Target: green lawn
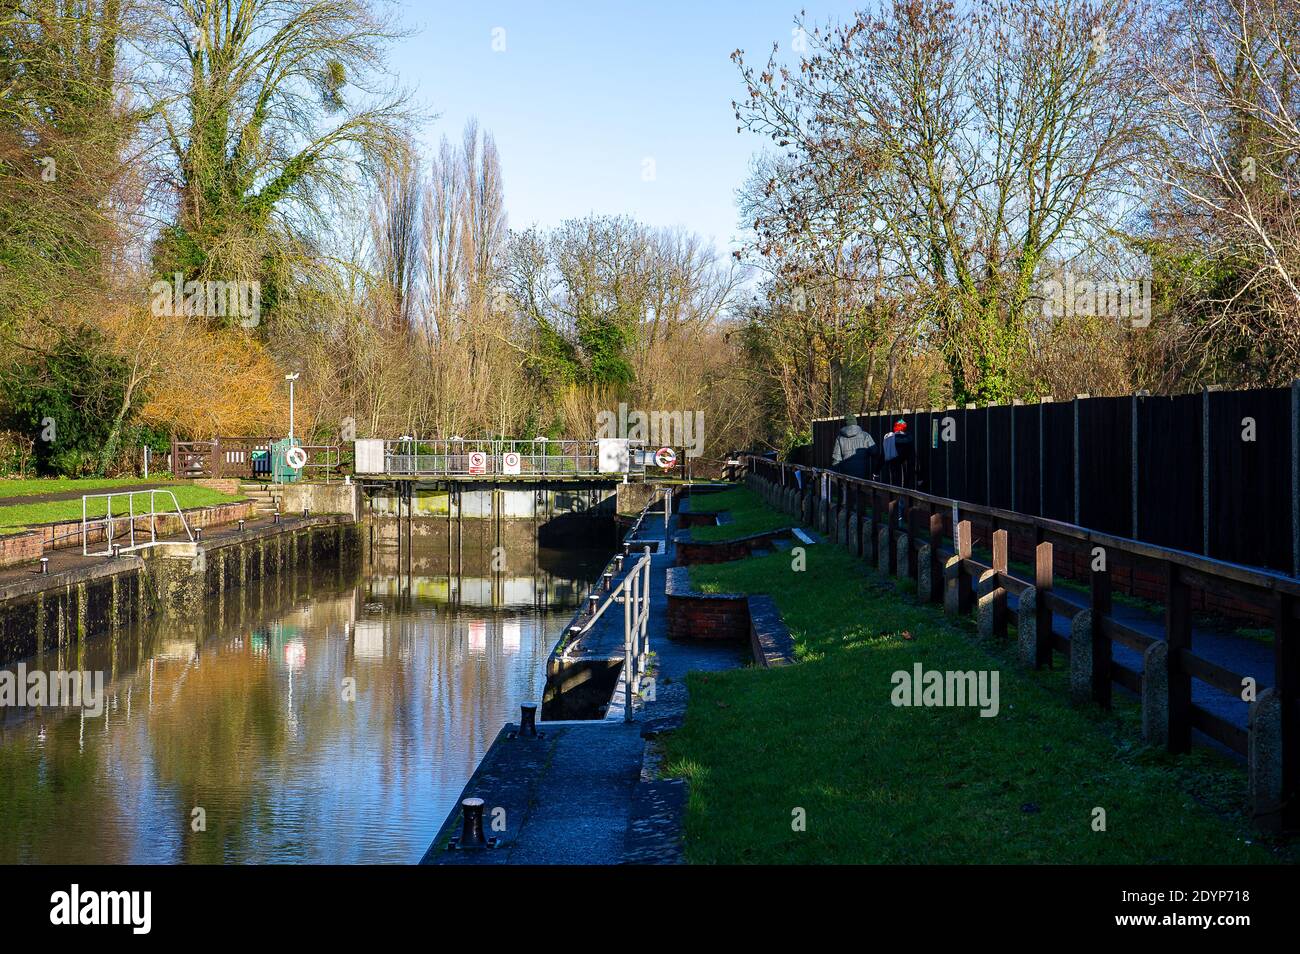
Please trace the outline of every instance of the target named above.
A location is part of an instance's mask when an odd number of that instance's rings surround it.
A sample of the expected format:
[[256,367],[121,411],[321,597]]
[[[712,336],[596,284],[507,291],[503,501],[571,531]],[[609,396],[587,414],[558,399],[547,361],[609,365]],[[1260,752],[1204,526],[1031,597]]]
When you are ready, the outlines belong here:
[[[71,500],[12,505],[0,507],[0,533],[13,533],[27,527],[39,524],[82,519],[82,502],[80,498]],[[241,495],[228,495],[212,489],[184,484],[168,486],[182,508],[187,509],[247,499]],[[88,501],[87,516],[102,517],[106,514],[107,502],[103,497]],[[113,499],[113,515],[128,513],[128,501],[124,495]],[[149,492],[134,492],[136,510],[149,508]],[[171,497],[159,493],[156,500],[159,512],[171,506]],[[88,488],[86,492],[97,492]]]
[[23,479],[0,479],[0,499],[21,496],[32,496],[78,490],[86,493],[112,489],[115,487],[136,485],[147,483],[170,484],[170,481],[145,480],[137,477],[119,478],[45,478]]
[[[1242,811],[1246,790],[1244,768],[1203,750],[1178,758],[1141,744],[1136,703],[1118,697],[1114,713],[1069,705],[1064,671],[1024,671],[1005,650],[975,644],[973,626],[896,592],[894,585],[832,545],[806,546],[807,569],[795,575],[789,551],[729,564],[692,567],[692,580],[705,590],[771,593],[796,639],[800,663],[780,669],[691,674],[685,727],[667,737],[666,772],[691,780],[686,855],[694,863],[1233,863],[1295,860],[1296,849],[1273,846],[1252,832]],[[999,674],[999,712],[981,719],[976,708],[894,707],[892,673],[911,670],[916,661],[927,670],[996,670]],[[791,830],[794,809],[806,812],[806,831]],[[1105,809],[1106,832],[1092,830],[1095,808]]]
[[795,522],[793,518],[765,506],[759,497],[744,487],[691,497],[692,512],[705,513],[729,512],[733,522],[724,525],[691,528],[691,540],[704,542],[719,542],[738,538],[761,532],[792,526]]

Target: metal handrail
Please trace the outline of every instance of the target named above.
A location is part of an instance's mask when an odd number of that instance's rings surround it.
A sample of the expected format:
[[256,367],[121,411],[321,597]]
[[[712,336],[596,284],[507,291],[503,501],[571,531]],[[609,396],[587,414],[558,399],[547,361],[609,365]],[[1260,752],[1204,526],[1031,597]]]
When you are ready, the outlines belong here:
[[[339,445],[309,445],[301,444],[296,446],[308,454],[308,461],[300,470],[303,474],[310,469],[324,470],[326,484],[331,483],[331,475],[337,471],[341,464],[341,449]],[[272,467],[272,483],[277,484],[285,483],[280,478],[280,472]],[[323,454],[324,460],[311,461],[312,454]]]
[[[384,473],[397,475],[469,476],[600,476],[599,440],[439,439],[410,438],[384,441]],[[635,475],[645,473],[643,442],[628,441],[629,457],[627,469],[619,472]],[[518,473],[506,473],[503,457],[508,454],[518,454]],[[471,455],[483,454],[481,467],[471,462]]]
[[[128,514],[118,517],[129,521],[129,534],[130,544],[119,549],[127,551],[155,545],[157,541],[157,530],[156,517],[160,515],[171,516],[171,511],[159,512],[156,507],[156,495],[161,493],[170,497],[175,514],[179,519],[189,541],[193,542],[194,538],[183,512],[173,491],[159,488],[154,489],[82,495],[83,509],[81,533],[83,556],[113,556],[113,523],[112,502],[114,497],[126,497],[128,501]],[[105,526],[106,551],[92,553],[88,551],[88,531],[90,523],[98,523],[102,519]],[[88,518],[88,499],[106,498],[106,513],[104,518]],[[148,543],[136,543],[136,520],[148,518],[150,538]],[[136,513],[134,506],[134,495],[150,494],[149,509],[147,513]]]

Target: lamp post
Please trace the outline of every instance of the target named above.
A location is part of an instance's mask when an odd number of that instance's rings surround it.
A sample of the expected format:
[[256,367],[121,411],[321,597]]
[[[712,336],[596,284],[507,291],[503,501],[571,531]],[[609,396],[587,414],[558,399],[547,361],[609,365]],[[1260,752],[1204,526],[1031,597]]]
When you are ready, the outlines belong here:
[[299,377],[300,372],[294,372],[285,375],[285,380],[289,382],[289,431],[288,436],[291,442],[294,437],[294,383]]

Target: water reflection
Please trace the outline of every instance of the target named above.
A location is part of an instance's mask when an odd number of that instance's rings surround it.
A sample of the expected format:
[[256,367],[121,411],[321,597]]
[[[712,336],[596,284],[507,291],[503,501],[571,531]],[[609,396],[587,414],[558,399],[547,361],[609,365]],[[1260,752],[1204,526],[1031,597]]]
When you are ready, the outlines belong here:
[[537,550],[523,572],[480,572],[460,554],[450,574],[447,554],[415,549],[400,560],[381,553],[367,569],[347,574],[334,569],[283,576],[214,603],[203,620],[146,624],[84,646],[72,645],[27,667],[104,669],[106,698],[103,716],[90,719],[77,710],[5,710],[0,728],[0,862],[411,862],[419,857],[501,724],[516,718],[520,701],[539,698],[546,654],[607,552]]

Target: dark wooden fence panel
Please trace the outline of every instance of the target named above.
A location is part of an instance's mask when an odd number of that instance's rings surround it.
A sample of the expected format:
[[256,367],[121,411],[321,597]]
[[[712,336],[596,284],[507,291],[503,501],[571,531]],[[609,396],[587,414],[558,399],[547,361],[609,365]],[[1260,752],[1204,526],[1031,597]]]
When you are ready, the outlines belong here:
[[1013,407],[1015,429],[1015,508],[1010,508],[1026,514],[1040,515],[1041,509],[1039,469],[1039,436],[1040,410],[1037,404]]
[[[914,464],[900,472],[879,469],[873,477],[934,495],[1084,526],[1105,533],[1293,574],[1300,559],[1294,457],[1297,392],[1292,388],[1200,393],[1168,397],[1095,398],[1007,407],[859,414],[859,422],[879,446],[899,416],[907,418],[913,439]],[[813,423],[813,464],[827,467],[842,417]],[[1210,426],[1203,441],[1206,415]]]
[[964,455],[965,459],[967,490],[966,500],[983,505],[988,505],[988,451],[986,423],[988,412],[988,408],[975,408],[964,410],[965,420],[966,442]]
[[1044,462],[1042,516],[1074,524],[1074,402],[1055,402],[1041,405],[1043,421]]
[[995,452],[988,455],[989,486],[987,492],[989,506],[1008,510],[1012,509],[1012,476],[1014,460],[1010,450],[1012,443],[1011,434],[1013,407],[1009,405],[991,407],[987,410],[988,446],[996,450],[1005,448],[1006,452]]
[[1209,550],[1216,558],[1291,572],[1291,522],[1290,467],[1291,396],[1288,388],[1248,391],[1208,393],[1210,492]]
[[1132,398],[1119,398],[1095,398],[1078,401],[1079,433],[1080,510],[1078,524],[1120,536],[1132,536]]
[[1183,395],[1171,397],[1138,397],[1138,538],[1158,545],[1194,552],[1202,551],[1202,484],[1201,395]]

